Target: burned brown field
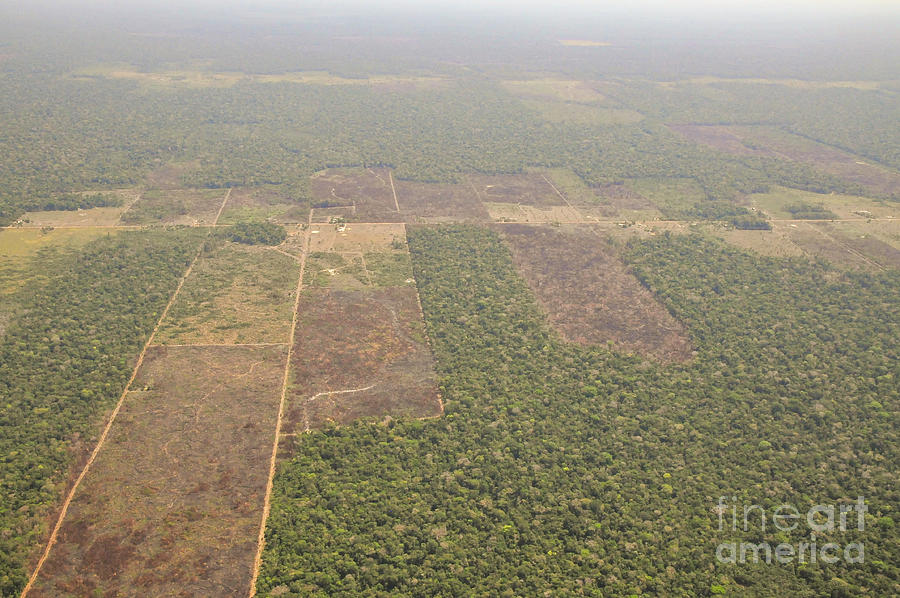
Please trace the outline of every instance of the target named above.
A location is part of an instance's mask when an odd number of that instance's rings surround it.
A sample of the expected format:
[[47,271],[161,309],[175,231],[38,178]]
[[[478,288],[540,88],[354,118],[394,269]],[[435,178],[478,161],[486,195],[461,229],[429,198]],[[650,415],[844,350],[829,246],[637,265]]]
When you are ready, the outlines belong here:
[[862,223],[811,223],[793,230],[793,239],[812,255],[832,261],[841,268],[862,269],[873,271],[889,268],[900,268],[900,251],[866,231],[866,226]]
[[787,228],[789,239],[804,251],[810,257],[823,259],[842,269],[857,270],[876,270],[881,267],[865,255],[844,243],[818,223],[798,223]]
[[538,207],[548,207],[566,205],[566,202],[541,173],[528,173],[513,175],[470,175],[468,178],[482,202],[520,204]]
[[777,152],[768,149],[751,147],[744,144],[740,137],[730,130],[727,126],[717,125],[671,124],[667,127],[675,132],[692,141],[709,146],[723,152],[735,155],[751,155],[777,157]]
[[391,183],[391,172],[384,168],[343,168],[341,169],[330,169],[316,174],[310,179],[313,205],[316,210],[323,209],[343,208],[339,215],[335,209],[335,214],[360,222],[398,222],[403,220],[398,212]]
[[304,432],[330,423],[343,424],[359,418],[392,416],[417,417],[438,416],[442,410],[436,386],[432,357],[426,339],[415,287],[408,286],[357,290],[313,289],[305,291],[299,305],[297,331],[291,367],[292,382],[284,427],[286,433]]
[[598,205],[594,209],[599,216],[612,217],[631,218],[638,214],[661,215],[654,204],[648,199],[626,184],[619,183],[599,186],[592,189],[598,198]]
[[732,154],[771,156],[793,161],[808,163],[824,172],[858,184],[878,197],[896,195],[900,186],[900,174],[847,152],[773,127],[753,126],[727,126],[671,125],[672,129],[693,140]]
[[74,496],[54,547],[29,596],[247,596],[252,571],[286,356],[286,347],[171,348],[151,347],[103,448]]
[[535,294],[552,324],[565,340],[584,345],[611,343],[619,350],[651,356],[664,362],[685,361],[692,356],[692,348],[685,329],[627,269],[608,242],[587,228],[570,229],[564,232],[548,227],[508,225],[496,228],[510,248],[515,264]]
[[469,184],[437,184],[395,180],[395,185],[401,210],[408,222],[424,221],[429,222],[452,221],[487,221],[490,217]]

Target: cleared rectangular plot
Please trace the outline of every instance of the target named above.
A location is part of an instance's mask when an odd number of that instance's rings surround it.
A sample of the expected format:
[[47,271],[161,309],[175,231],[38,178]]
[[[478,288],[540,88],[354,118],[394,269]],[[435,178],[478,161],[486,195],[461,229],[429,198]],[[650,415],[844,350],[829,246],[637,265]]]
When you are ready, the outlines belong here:
[[346,209],[339,214],[346,218],[361,222],[399,222],[403,220],[398,212],[391,183],[390,170],[383,168],[341,168],[326,170],[313,175],[310,180],[310,184],[314,209],[327,209],[341,207]]
[[713,234],[736,246],[756,252],[760,254],[775,257],[798,257],[806,255],[802,249],[789,239],[787,230],[789,225],[781,223],[772,224],[772,230],[742,230],[727,228],[717,223],[706,226]]
[[448,222],[471,221],[487,221],[489,217],[471,186],[466,184],[446,184],[426,183],[397,180],[395,185],[401,211],[408,222]]
[[801,222],[788,227],[787,231],[789,239],[804,251],[808,256],[825,259],[840,268],[854,270],[879,270],[879,265],[860,252],[854,249],[829,232],[821,225],[814,223],[805,223]]
[[364,252],[390,249],[394,243],[401,243],[405,245],[405,225],[400,223],[355,223],[351,222],[344,225],[314,224],[311,229],[310,244],[310,251]]
[[166,190],[156,189],[146,191],[121,217],[121,224],[135,224],[144,225],[163,224],[186,225],[206,225],[213,224],[226,192],[220,189],[192,189]]
[[441,403],[438,395],[433,367],[433,359],[427,343],[416,290],[413,286],[356,290],[312,289],[306,291],[300,301],[297,330],[291,368],[292,385],[289,390],[289,402],[285,424],[285,433],[302,432],[331,423],[344,424],[362,417],[431,417],[441,414]]
[[113,226],[118,224],[122,215],[140,196],[139,191],[127,189],[126,190],[106,191],[100,193],[104,195],[114,195],[120,197],[122,201],[122,205],[115,207],[102,207],[74,210],[53,210],[30,212],[25,213],[22,217],[31,227],[74,227]]
[[[837,194],[817,194],[811,192],[781,187],[776,187],[767,193],[747,195],[747,199],[753,207],[756,207],[776,219],[793,219],[797,216],[788,209],[793,207],[796,213],[803,205],[820,206],[840,219],[853,219],[884,218],[900,216],[900,205],[884,200],[875,200],[865,197]],[[834,216],[824,214],[819,219],[828,219]]]
[[579,210],[568,206],[536,207],[527,205],[503,203],[485,203],[484,205],[493,221],[500,222],[547,223],[564,222],[562,223],[583,222],[584,218]]
[[496,228],[510,248],[514,262],[546,312],[551,323],[566,341],[586,345],[612,343],[618,350],[651,356],[664,362],[683,361],[691,358],[692,348],[685,329],[628,270],[605,240],[588,228],[571,228],[564,232],[551,227],[519,225],[504,225]]
[[233,189],[228,202],[219,220],[218,224],[233,224],[239,222],[269,220],[280,223],[291,224],[306,222],[309,209],[271,187],[247,187]]
[[299,267],[298,258],[264,246],[250,246],[218,241],[200,257],[161,326],[156,339],[156,344],[219,344],[288,342]]
[[523,204],[528,206],[545,207],[565,205],[565,201],[541,174],[532,173],[512,175],[472,175],[468,177],[481,202]]
[[149,351],[106,442],[71,504],[57,540],[30,596],[36,597],[81,596],[247,596],[252,571],[286,356],[286,347],[169,348],[155,347]]

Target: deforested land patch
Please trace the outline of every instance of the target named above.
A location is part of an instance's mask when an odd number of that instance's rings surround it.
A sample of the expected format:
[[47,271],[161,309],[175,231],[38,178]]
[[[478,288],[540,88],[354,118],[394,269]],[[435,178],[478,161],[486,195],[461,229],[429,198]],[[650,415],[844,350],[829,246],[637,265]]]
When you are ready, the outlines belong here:
[[587,228],[568,228],[564,232],[553,227],[518,225],[507,225],[496,228],[509,247],[515,264],[541,304],[551,324],[565,340],[582,345],[611,343],[618,350],[650,356],[665,362],[685,361],[692,356],[691,343],[684,326],[669,313],[649,290],[642,286],[617,255],[613,245]]
[[33,598],[69,595],[134,596],[244,596],[248,594],[266,483],[272,436],[277,415],[287,347],[151,347],[103,447],[72,501],[55,544],[30,594]]

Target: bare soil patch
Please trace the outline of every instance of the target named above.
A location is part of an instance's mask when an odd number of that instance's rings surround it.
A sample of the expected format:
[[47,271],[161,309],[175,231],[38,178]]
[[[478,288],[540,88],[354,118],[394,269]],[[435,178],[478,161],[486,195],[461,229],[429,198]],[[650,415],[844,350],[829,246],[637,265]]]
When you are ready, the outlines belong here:
[[103,448],[71,504],[59,537],[29,596],[246,596],[249,588],[271,452],[272,433],[277,415],[287,348],[280,347],[178,348],[152,347],[133,386],[137,390],[130,392]]
[[310,251],[362,252],[388,250],[396,242],[405,244],[405,225],[397,223],[350,223],[343,225],[314,224],[311,230]]
[[284,429],[287,433],[301,432],[331,423],[345,424],[362,417],[429,417],[441,414],[441,405],[436,386],[432,355],[427,343],[415,288],[407,286],[349,291],[329,289],[308,289],[301,299],[298,314],[299,319],[291,367],[292,377]]
[[407,222],[437,222],[458,221],[481,222],[489,220],[489,216],[471,186],[466,184],[442,184],[395,180],[395,185],[401,210]]
[[346,218],[361,222],[401,222],[403,217],[397,212],[391,185],[389,169],[384,168],[341,168],[322,171],[310,177],[314,209],[342,207],[347,208],[342,214]]
[[619,350],[653,357],[664,362],[685,361],[692,357],[692,348],[685,329],[630,272],[617,256],[613,247],[589,228],[572,228],[565,231],[543,226],[507,225],[495,227],[511,249],[514,262],[542,305],[551,323],[566,341],[584,345],[611,343]]

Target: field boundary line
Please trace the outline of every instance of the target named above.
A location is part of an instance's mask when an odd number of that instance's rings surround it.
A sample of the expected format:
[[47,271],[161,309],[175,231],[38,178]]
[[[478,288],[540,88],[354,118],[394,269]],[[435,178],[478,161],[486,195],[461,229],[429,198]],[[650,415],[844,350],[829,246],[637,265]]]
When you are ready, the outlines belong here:
[[[436,361],[434,354],[434,349],[432,344],[432,340],[428,331],[428,325],[425,319],[424,312],[418,285],[418,281],[413,270],[412,278],[413,277],[418,313],[422,323],[427,347],[432,359]],[[444,407],[443,398],[438,390],[437,394],[439,409],[439,414],[435,416],[424,417],[418,419],[430,419],[444,416]],[[404,227],[404,238],[407,248],[407,252],[412,260],[411,253],[409,247],[408,237],[406,233],[406,227]]]
[[288,343],[187,343],[185,344],[155,344],[151,347],[205,347],[216,348],[239,347],[272,347],[287,346]]
[[[48,539],[45,549],[21,594],[21,598],[25,598],[33,586],[57,539],[59,531],[76,492],[87,473],[99,454],[118,415],[148,351],[162,323],[179,294],[185,282],[203,251],[202,242],[196,253],[181,277],[174,291],[156,323],[138,358],[134,368],[89,458],[76,479],[64,500],[56,522]],[[216,217],[216,223],[231,194],[230,187],[225,195]]]
[[569,208],[576,212],[580,216],[581,214],[568,200],[559,190],[548,178],[545,174],[540,174],[543,179],[554,191],[565,203]]
[[392,174],[392,170],[389,170],[389,179],[391,186],[394,199],[396,210],[399,214],[400,208]]
[[269,469],[257,542],[257,550],[254,560],[248,596],[252,598],[256,595],[256,586],[261,566],[262,556],[265,545],[265,529],[270,511],[275,472],[287,391],[288,387],[291,361],[297,325],[300,301],[307,258],[311,240],[312,218],[312,210],[310,210],[306,229],[304,233],[304,243],[300,256],[299,275],[295,295],[293,314],[281,392],[274,434],[273,446],[269,465]]

